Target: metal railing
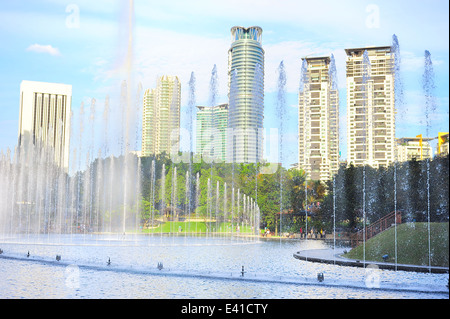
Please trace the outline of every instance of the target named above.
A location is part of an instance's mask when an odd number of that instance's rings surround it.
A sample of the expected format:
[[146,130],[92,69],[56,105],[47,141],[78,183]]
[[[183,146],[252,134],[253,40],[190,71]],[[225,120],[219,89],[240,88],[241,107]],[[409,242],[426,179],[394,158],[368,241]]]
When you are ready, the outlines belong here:
[[371,224],[365,227],[365,230],[363,229],[351,234],[351,244],[352,248],[357,246],[364,242],[364,234],[366,241],[371,238],[380,233],[386,230],[396,224],[401,224],[402,220],[401,213],[400,211],[394,211]]

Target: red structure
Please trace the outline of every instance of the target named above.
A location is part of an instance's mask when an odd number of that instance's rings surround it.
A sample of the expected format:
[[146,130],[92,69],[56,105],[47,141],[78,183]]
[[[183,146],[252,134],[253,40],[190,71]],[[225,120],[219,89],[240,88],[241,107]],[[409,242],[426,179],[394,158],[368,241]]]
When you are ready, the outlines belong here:
[[402,220],[401,213],[400,211],[394,211],[389,214],[378,220],[370,225],[365,227],[365,231],[364,229],[352,234],[351,235],[351,245],[353,248],[361,244],[364,240],[364,234],[365,236],[365,241],[372,237],[376,235],[397,224],[401,224]]

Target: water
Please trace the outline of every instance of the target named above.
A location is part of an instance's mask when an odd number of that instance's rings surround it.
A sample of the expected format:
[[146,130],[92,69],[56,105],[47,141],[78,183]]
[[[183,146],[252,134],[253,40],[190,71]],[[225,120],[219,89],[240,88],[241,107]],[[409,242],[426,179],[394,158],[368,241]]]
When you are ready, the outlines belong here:
[[[427,50],[425,50],[424,59],[424,71],[422,79],[422,83],[423,91],[425,99],[425,107],[426,129],[426,137],[429,137],[429,132],[431,127],[430,118],[432,114],[436,111],[436,102],[434,94],[435,87],[434,78],[434,70],[430,52]],[[431,268],[431,254],[430,213],[430,160],[428,157],[426,160],[426,175],[427,207],[428,239],[429,263]]]
[[[276,106],[277,116],[279,119],[279,161],[283,166],[283,151],[284,129],[284,119],[286,112],[286,75],[285,70],[284,63],[285,62],[281,61],[278,68],[278,76],[277,89],[278,87],[277,96],[277,102]],[[279,171],[280,175],[279,177],[280,193],[280,226],[279,230],[280,236],[282,235],[283,217],[282,219],[283,213],[283,171],[281,166]]]
[[368,54],[366,49],[363,54],[362,69],[362,80],[363,100],[364,114],[365,136],[364,136],[366,143],[364,143],[364,153],[365,159],[363,163],[363,181],[362,179],[363,187],[362,211],[363,213],[363,262],[365,265],[366,257],[365,253],[366,245],[366,232],[365,234],[366,226],[366,165],[371,164],[367,162],[367,152],[366,148],[367,142],[371,139],[370,132],[373,130],[368,130],[367,126],[368,126],[366,117],[368,113],[368,109],[370,106],[365,104],[367,100],[368,102],[369,86],[368,82],[371,76],[371,65]]
[[[303,111],[304,109],[303,116],[304,122],[299,124],[299,128],[300,130],[300,124],[303,128],[303,140],[304,150],[305,154],[308,154],[308,145],[309,145],[307,137],[310,129],[308,118],[310,110],[309,105],[309,79],[307,67],[307,60],[303,58],[301,69],[301,75],[299,87],[299,93],[303,98]],[[304,184],[305,197],[304,202],[305,200],[305,237],[307,241],[308,235],[308,184],[307,182],[308,176],[305,170],[305,180]],[[308,163],[307,161],[307,157],[305,157],[305,163],[304,161],[305,168]]]
[[[194,202],[192,198],[193,197],[192,186],[192,177],[193,179],[192,166],[193,142],[194,136],[193,113],[195,109],[196,100],[195,89],[195,84],[196,80],[195,77],[194,72],[191,72],[191,76],[189,82],[189,90],[188,113],[188,127],[190,136],[189,143],[189,171],[185,174],[187,174],[186,183],[186,188],[188,204],[188,214],[189,221],[191,218],[191,211]],[[196,206],[195,207],[199,204],[195,202]]]
[[392,64],[391,68],[394,76],[395,107],[401,119],[405,116],[407,110],[404,107],[404,94],[403,90],[404,90],[403,82],[401,70],[401,61],[400,46],[398,38],[394,33],[392,39],[391,52],[393,56],[391,60]]
[[[400,118],[404,117],[406,111],[403,106],[403,82],[401,76],[401,60],[400,47],[398,37],[394,34],[392,37],[392,41],[391,50],[393,55],[392,64],[392,71],[394,75],[394,101],[395,107],[397,114],[400,114]],[[397,212],[397,168],[398,162],[396,157],[393,164],[394,166],[394,212]],[[397,218],[394,218],[394,260],[397,265],[397,255],[398,257],[397,248]]]
[[[448,298],[445,285],[448,277],[444,275],[402,272],[379,270],[376,275],[380,283],[380,289],[367,287],[366,281],[369,275],[365,269],[313,263],[293,259],[292,253],[301,249],[321,249],[329,247],[321,240],[297,241],[265,241],[257,242],[229,241],[217,237],[207,245],[202,238],[180,236],[166,237],[162,240],[148,236],[140,236],[134,240],[119,240],[116,236],[74,235],[71,239],[68,235],[62,237],[58,245],[54,245],[54,238],[32,238],[26,243],[14,238],[2,242],[3,253],[0,257],[0,266],[4,280],[0,281],[0,298],[232,298]],[[319,284],[316,279],[318,271],[324,273],[325,281]],[[157,270],[158,261],[163,263],[163,270]],[[246,272],[243,278],[240,273],[243,265]],[[55,261],[55,255],[61,255],[61,261]],[[433,289],[444,293],[429,292]],[[107,265],[108,258],[112,263]],[[30,251],[30,257],[25,257]]]

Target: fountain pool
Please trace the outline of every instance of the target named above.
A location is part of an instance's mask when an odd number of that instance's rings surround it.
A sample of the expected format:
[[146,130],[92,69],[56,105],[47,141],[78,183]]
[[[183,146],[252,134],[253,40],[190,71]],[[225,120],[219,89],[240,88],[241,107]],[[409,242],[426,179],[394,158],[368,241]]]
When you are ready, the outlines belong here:
[[[250,241],[243,239],[186,237],[182,236],[136,236],[128,238],[117,235],[50,235],[25,239],[4,238],[1,242],[0,268],[3,272],[0,284],[0,298],[220,298],[396,298],[417,298],[442,299],[448,298],[448,275],[384,270],[375,270],[314,263],[294,259],[292,255],[296,250],[333,248],[320,240],[272,240]],[[324,273],[324,282],[317,282],[317,273]],[[56,261],[56,255],[60,255],[62,260]],[[158,270],[158,264],[162,264],[163,268]],[[246,274],[241,274],[243,266]],[[377,285],[370,284],[375,280]]]

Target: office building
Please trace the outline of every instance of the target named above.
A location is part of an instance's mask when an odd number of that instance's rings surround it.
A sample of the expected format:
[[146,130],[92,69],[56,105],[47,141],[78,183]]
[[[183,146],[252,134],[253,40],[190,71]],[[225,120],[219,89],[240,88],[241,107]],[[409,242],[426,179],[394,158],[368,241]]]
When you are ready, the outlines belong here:
[[264,51],[262,47],[262,28],[255,26],[247,28],[236,26],[231,29],[232,43],[228,53],[229,101],[228,139],[227,150],[227,162],[244,163],[254,163],[262,160],[263,150],[263,136],[264,100]]
[[213,160],[216,162],[222,162],[226,161],[227,132],[228,122],[228,104],[221,104],[213,107],[198,106],[196,125],[196,153],[201,155],[204,159]]
[[395,160],[395,110],[394,87],[394,74],[393,70],[394,56],[389,45],[380,47],[373,47],[346,49],[347,58],[346,65],[347,91],[347,148],[348,164],[352,163],[356,166],[369,165],[375,168],[382,166],[386,167]]
[[18,134],[19,136],[19,145],[25,145],[29,142],[28,138],[32,139],[32,144],[42,146],[53,150],[55,163],[67,171],[69,166],[70,144],[70,120],[72,93],[72,86],[67,84],[26,81],[22,81],[20,87],[20,103],[19,126]]
[[302,59],[306,64],[306,79],[304,86],[299,94],[299,162],[298,167],[306,172],[308,179],[326,181],[330,180],[334,174],[336,174],[339,168],[339,96],[337,87],[333,87],[332,75],[330,73],[330,57],[311,57]]
[[181,93],[181,85],[178,77],[165,75],[158,78],[157,84],[156,88],[148,89],[144,92],[143,103],[142,147],[141,152],[141,156],[153,156],[164,152],[169,156],[174,152],[178,152],[180,147],[180,115]]

